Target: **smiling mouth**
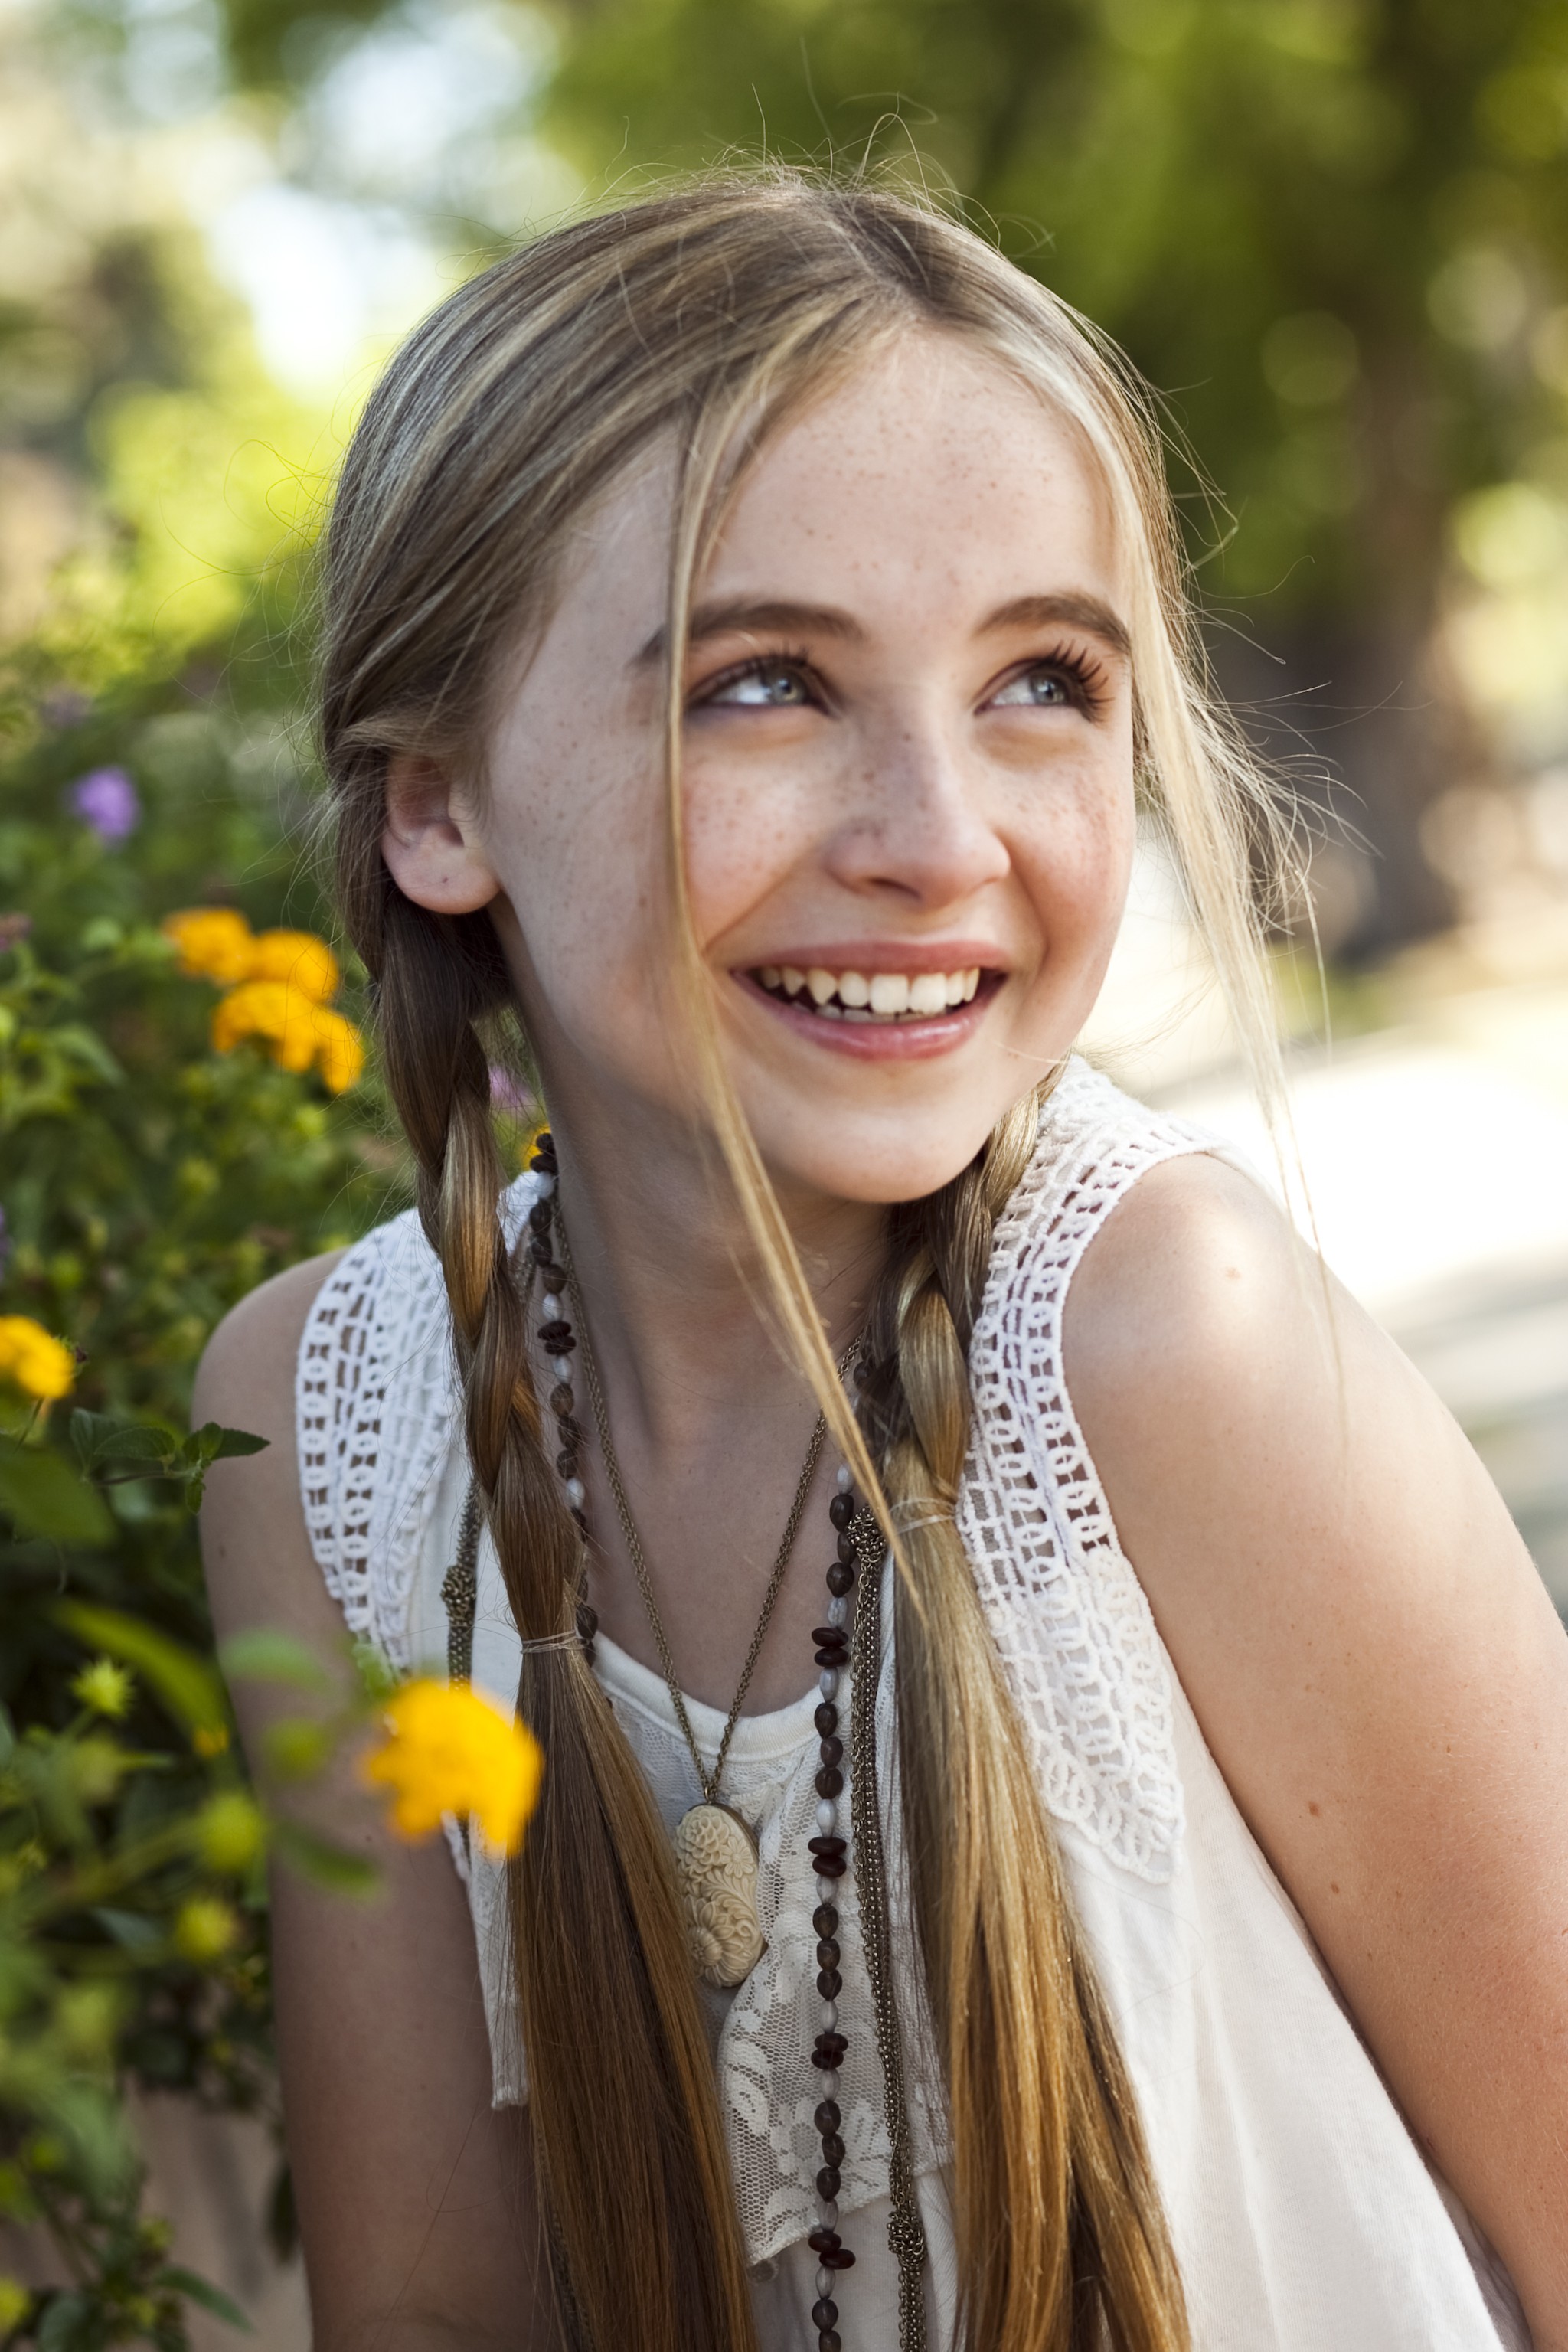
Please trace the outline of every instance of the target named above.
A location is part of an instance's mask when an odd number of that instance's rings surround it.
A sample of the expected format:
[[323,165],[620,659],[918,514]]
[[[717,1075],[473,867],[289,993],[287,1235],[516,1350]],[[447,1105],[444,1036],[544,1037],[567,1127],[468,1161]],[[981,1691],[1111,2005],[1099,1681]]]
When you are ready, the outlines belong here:
[[983,982],[992,977],[975,966],[951,972],[890,973],[764,965],[750,969],[749,976],[763,992],[779,1001],[830,1021],[890,1025],[929,1020],[954,1012],[973,1000]]

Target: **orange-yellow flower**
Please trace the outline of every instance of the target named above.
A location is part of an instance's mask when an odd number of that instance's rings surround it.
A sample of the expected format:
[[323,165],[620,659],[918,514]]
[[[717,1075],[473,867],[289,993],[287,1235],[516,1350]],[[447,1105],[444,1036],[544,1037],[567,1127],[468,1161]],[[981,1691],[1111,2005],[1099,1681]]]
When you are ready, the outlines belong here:
[[385,1708],[386,1738],[364,1760],[363,1771],[368,1782],[392,1790],[391,1822],[398,1834],[412,1842],[434,1832],[447,1813],[472,1816],[490,1849],[508,1855],[517,1852],[537,1801],[543,1766],[542,1753],[531,1735],[496,1702],[463,1685],[421,1677],[404,1685]]
[[365,1049],[358,1029],[346,1017],[325,1007],[318,1008],[315,1024],[317,1068],[331,1093],[341,1093],[357,1083],[365,1065]]
[[253,940],[248,968],[244,977],[256,981],[283,981],[319,1004],[326,1005],[337,992],[342,978],[339,964],[327,942],[310,932],[275,928],[259,933]]
[[235,909],[197,908],[175,912],[165,919],[161,929],[179,950],[181,970],[189,976],[207,978],[231,987],[249,975],[256,942],[245,916]]
[[75,1382],[75,1360],[71,1350],[31,1318],[13,1315],[0,1318],[0,1378],[38,1401],[53,1401],[68,1394]]
[[228,1052],[247,1037],[261,1041],[272,1060],[285,1069],[300,1073],[310,1068],[316,1054],[316,1021],[320,1009],[312,1000],[282,980],[246,981],[222,998],[213,1012],[211,1029],[213,1045],[220,1052]]

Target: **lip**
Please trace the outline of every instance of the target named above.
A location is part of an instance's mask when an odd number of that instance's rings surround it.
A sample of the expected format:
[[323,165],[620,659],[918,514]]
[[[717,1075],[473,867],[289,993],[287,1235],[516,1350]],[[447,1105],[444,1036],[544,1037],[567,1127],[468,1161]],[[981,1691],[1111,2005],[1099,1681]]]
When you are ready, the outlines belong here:
[[[730,975],[749,999],[811,1045],[855,1060],[896,1061],[931,1058],[958,1049],[977,1032],[1007,973],[994,964],[987,970],[980,954],[968,953],[968,963],[982,963],[983,978],[973,1000],[939,1014],[885,1023],[830,1021],[765,991],[752,979],[751,967],[733,968]],[[937,957],[922,962],[889,958],[879,965],[859,964],[846,957],[835,966],[815,950],[810,961],[828,970],[948,971],[962,967],[957,958],[948,961]],[[779,961],[795,963],[795,956],[781,957]]]
[[879,972],[915,975],[939,971],[944,973],[978,966],[984,971],[1007,972],[1008,961],[994,941],[960,939],[937,940],[863,940],[805,947],[773,949],[731,970],[737,979],[764,965],[795,967],[804,971],[816,967],[834,972],[860,971],[868,976]]

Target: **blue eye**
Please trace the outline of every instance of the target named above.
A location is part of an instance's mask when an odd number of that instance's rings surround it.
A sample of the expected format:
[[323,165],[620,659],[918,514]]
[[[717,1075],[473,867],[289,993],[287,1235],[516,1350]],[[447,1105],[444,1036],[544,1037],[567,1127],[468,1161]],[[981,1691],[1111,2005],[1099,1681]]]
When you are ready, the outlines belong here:
[[1037,667],[1023,673],[1010,681],[993,697],[993,707],[1034,707],[1071,706],[1077,698],[1058,669]]
[[808,707],[813,699],[797,668],[784,662],[769,662],[752,667],[719,686],[703,699],[711,704],[765,709],[785,709]]

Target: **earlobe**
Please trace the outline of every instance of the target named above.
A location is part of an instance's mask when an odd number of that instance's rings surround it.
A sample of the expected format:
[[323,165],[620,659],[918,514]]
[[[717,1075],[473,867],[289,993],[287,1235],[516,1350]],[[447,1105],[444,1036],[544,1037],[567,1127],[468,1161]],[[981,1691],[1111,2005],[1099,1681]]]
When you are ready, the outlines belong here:
[[390,757],[386,782],[387,820],[381,839],[382,858],[404,896],[435,912],[450,915],[474,912],[490,903],[500,892],[500,879],[484,851],[471,806],[458,792],[448,772],[438,761],[421,754],[400,752]]

